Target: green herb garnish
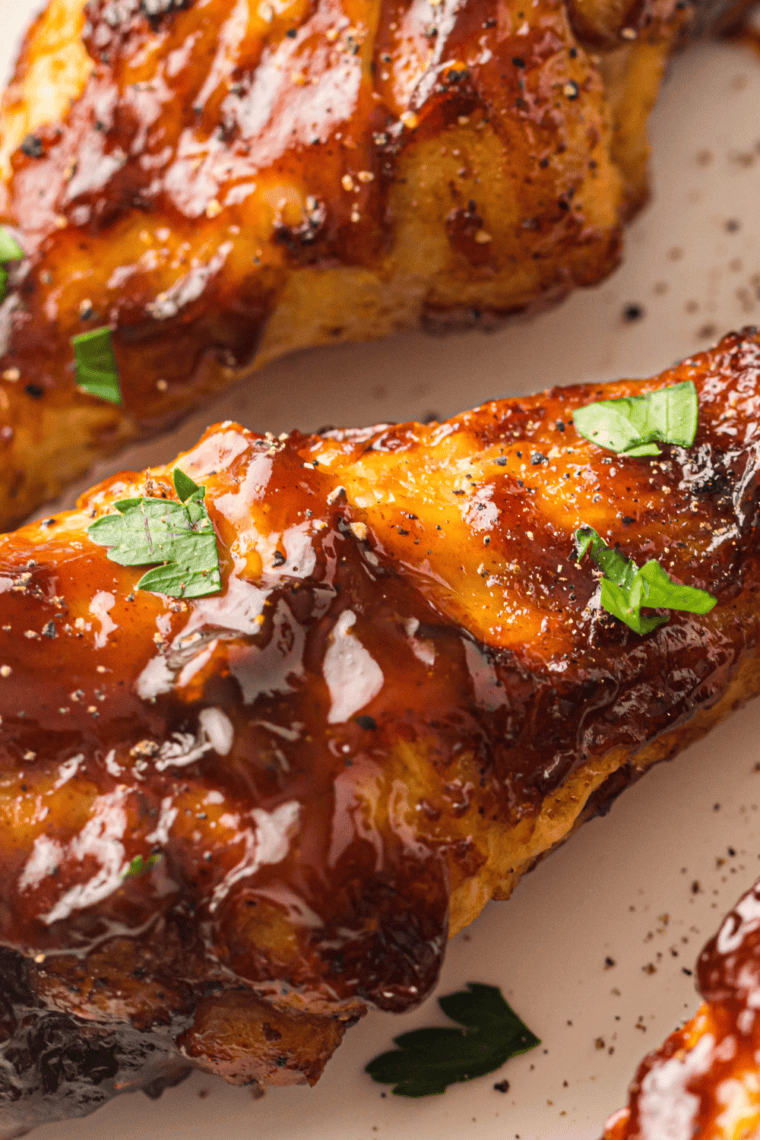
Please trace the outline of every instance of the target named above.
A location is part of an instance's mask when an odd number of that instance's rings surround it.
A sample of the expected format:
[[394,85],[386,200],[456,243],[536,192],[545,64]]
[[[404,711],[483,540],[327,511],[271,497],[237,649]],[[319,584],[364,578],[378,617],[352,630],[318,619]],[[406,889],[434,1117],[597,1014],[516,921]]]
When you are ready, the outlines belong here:
[[142,855],[137,855],[130,863],[128,867],[122,876],[122,879],[129,877],[136,877],[146,872],[157,862],[161,859],[161,853],[154,853],[149,856],[147,860],[143,859]]
[[89,394],[116,404],[122,404],[118,370],[112,347],[111,329],[107,327],[101,327],[72,337],[76,367],[76,383],[81,390]]
[[394,1038],[397,1049],[383,1053],[366,1066],[366,1071],[376,1082],[393,1085],[393,1095],[419,1097],[442,1094],[450,1084],[469,1080],[494,1071],[512,1057],[538,1046],[541,1042],[525,1025],[507,1003],[497,987],[476,983],[468,983],[468,989],[440,998],[439,1005],[445,1014],[465,1028],[425,1028],[409,1032]]
[[659,455],[660,450],[654,441],[689,447],[693,442],[697,431],[698,403],[696,387],[692,381],[685,382],[638,396],[596,402],[574,410],[573,417],[576,428],[583,437],[600,446],[618,453],[634,456]]
[[25,254],[15,239],[5,228],[0,226],[0,302],[5,298],[9,274],[5,266],[8,263],[25,259]]
[[146,572],[137,584],[138,589],[180,597],[197,597],[215,593],[222,587],[215,533],[204,502],[205,490],[177,468],[173,473],[173,482],[180,502],[156,498],[135,498],[118,501],[114,505],[118,514],[105,515],[88,527],[88,533],[94,542],[111,548],[106,557],[120,564],[140,566],[156,563],[163,563]]
[[655,560],[648,561],[641,568],[614,549],[608,547],[592,527],[583,526],[575,532],[578,562],[588,552],[593,560],[605,572],[601,582],[601,603],[603,608],[639,634],[645,634],[668,621],[668,617],[659,615],[646,617],[641,614],[641,607],[660,608],[704,614],[713,609],[718,600],[706,591],[675,583]]

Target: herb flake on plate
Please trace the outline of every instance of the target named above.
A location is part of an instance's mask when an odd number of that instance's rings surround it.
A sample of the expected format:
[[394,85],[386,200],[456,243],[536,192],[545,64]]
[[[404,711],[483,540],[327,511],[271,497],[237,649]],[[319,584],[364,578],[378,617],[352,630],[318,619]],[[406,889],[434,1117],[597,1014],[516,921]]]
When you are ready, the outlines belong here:
[[691,380],[642,395],[595,402],[574,410],[573,417],[575,427],[583,437],[599,446],[621,454],[638,457],[658,455],[662,452],[655,441],[688,447],[693,444],[698,424],[698,400],[696,388]]
[[219,591],[222,585],[215,531],[204,502],[205,487],[200,487],[177,467],[172,474],[179,501],[145,497],[122,500],[113,504],[118,513],[105,515],[88,527],[88,535],[99,545],[110,547],[107,557],[123,566],[140,566],[161,563],[145,573],[137,584],[138,589],[184,598],[205,596]]
[[596,531],[588,526],[582,526],[575,533],[578,563],[587,553],[604,573],[601,583],[601,603],[603,608],[639,634],[647,633],[668,621],[669,617],[660,615],[644,616],[641,612],[642,607],[654,609],[668,609],[703,614],[713,609],[718,600],[704,590],[675,583],[656,560],[649,560],[641,568],[618,551],[607,546]]
[[381,1054],[366,1066],[366,1071],[376,1082],[393,1085],[393,1095],[416,1098],[444,1093],[449,1085],[494,1072],[509,1059],[536,1047],[541,1043],[509,1006],[498,987],[477,983],[468,983],[468,989],[439,998],[439,1004],[444,1013],[463,1028],[435,1027],[414,1030],[394,1038],[397,1048]]
[[116,404],[122,404],[118,369],[113,350],[111,331],[109,327],[101,327],[72,337],[76,369],[76,382],[81,391]]

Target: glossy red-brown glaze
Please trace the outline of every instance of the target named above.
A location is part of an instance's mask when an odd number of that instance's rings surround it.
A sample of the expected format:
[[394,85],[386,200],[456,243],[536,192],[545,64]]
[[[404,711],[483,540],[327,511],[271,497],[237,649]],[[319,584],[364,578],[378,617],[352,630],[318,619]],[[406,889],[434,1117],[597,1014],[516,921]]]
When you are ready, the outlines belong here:
[[[507,893],[522,869],[570,829],[584,803],[553,807],[561,830],[531,846],[542,808],[593,762],[634,774],[638,755],[669,730],[661,754],[672,754],[716,701],[750,695],[752,684],[734,682],[756,651],[758,425],[760,421],[760,343],[748,332],[652,381],[580,387],[491,403],[446,422],[264,438],[231,423],[214,427],[176,464],[203,486],[218,538],[224,584],[219,594],[185,602],[135,589],[142,571],[117,565],[88,536],[86,527],[120,497],[172,495],[173,466],[114,477],[82,499],[79,510],[44,520],[0,540],[0,943],[14,953],[19,987],[30,986],[38,1006],[79,1025],[142,1030],[165,1064],[199,1063],[229,1076],[242,1062],[212,1050],[207,1025],[233,996],[288,1019],[303,1012],[337,1028],[318,1061],[283,1053],[247,1073],[250,1080],[315,1078],[349,1020],[369,1006],[402,1011],[424,998],[435,982],[446,942],[450,899],[457,927],[470,920],[491,893]],[[676,579],[711,591],[719,603],[706,617],[678,614],[649,637],[639,637],[599,608],[597,575],[590,564],[574,562],[573,530],[585,522],[639,563],[654,557]],[[656,461],[612,456],[576,435],[571,409],[598,397],[636,393],[690,377],[700,390],[700,427],[693,448],[666,447]],[[68,1087],[46,1100],[37,1062],[18,1058],[19,1000],[5,987],[10,1019],[5,1052],[36,1113],[83,1111]],[[161,856],[143,875],[124,876],[133,859]],[[601,803],[623,784],[600,785]]]
[[[439,133],[476,109],[503,132],[536,133],[526,196],[551,201],[525,233],[533,246],[538,228],[549,245],[578,240],[584,219],[570,207],[575,176],[564,165],[538,164],[557,150],[559,120],[563,134],[579,127],[571,101],[553,115],[557,83],[583,69],[567,57],[573,42],[563,6],[550,3],[520,35],[495,3],[371,4],[337,0],[292,4],[286,18],[245,20],[239,5],[199,3],[170,6],[151,22],[137,3],[103,1],[88,4],[84,42],[93,61],[93,74],[65,121],[40,128],[15,155],[5,216],[18,225],[27,260],[18,271],[4,368],[19,367],[25,382],[72,393],[73,379],[69,336],[102,324],[115,325],[126,409],[151,427],[188,398],[187,386],[203,377],[202,357],[222,353],[230,364],[249,362],[282,283],[284,263],[355,267],[376,264],[391,240],[386,199],[401,148],[423,131]],[[135,248],[132,230],[143,212],[147,248]],[[418,115],[412,132],[398,118],[403,111]],[[257,249],[249,231],[254,212]],[[71,274],[72,263],[91,272]]]
[[[157,430],[254,365],[293,347],[382,334],[402,325],[507,312],[599,280],[617,264],[623,221],[646,195],[644,122],[658,89],[665,57],[698,20],[714,21],[722,4],[648,0],[629,9],[613,0],[541,0],[526,7],[518,0],[324,0],[252,5],[245,0],[192,0],[157,4],[150,18],[138,0],[93,0],[83,8],[76,0],[53,0],[31,33],[5,104],[6,135],[21,144],[9,154],[9,177],[0,187],[0,219],[12,226],[27,257],[14,268],[0,323],[0,454],[6,474],[0,484],[0,524],[18,520],[101,453],[132,437]],[[76,390],[70,337],[102,325],[112,326],[124,400],[123,410],[100,403]],[[48,87],[67,59],[72,95],[59,107]]]

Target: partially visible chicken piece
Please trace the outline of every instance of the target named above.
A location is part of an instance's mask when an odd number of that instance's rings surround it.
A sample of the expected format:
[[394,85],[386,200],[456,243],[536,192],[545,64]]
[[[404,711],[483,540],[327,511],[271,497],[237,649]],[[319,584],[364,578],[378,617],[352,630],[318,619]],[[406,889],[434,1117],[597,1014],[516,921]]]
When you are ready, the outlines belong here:
[[[745,2],[662,0],[538,0],[526,7],[521,0],[260,0],[52,0],[29,33],[2,108],[0,219],[11,226],[28,257],[13,270],[10,293],[0,312],[0,527],[18,521],[88,468],[93,459],[169,424],[233,380],[296,347],[380,337],[401,327],[482,322],[602,280],[618,263],[623,223],[646,198],[646,123],[669,55],[688,35],[741,9]],[[119,409],[76,391],[70,337],[103,325],[112,325],[125,402]]]
[[705,1000],[694,1017],[643,1060],[631,1087],[629,1105],[609,1120],[602,1140],[754,1140],[760,1133],[760,881],[738,903],[700,955],[697,968],[697,988]]
[[[135,589],[142,570],[118,565],[87,531],[118,500],[144,495],[174,499],[173,465],[111,478],[65,512],[0,539],[0,945],[5,947],[0,979],[0,1135],[8,1137],[43,1120],[85,1112],[124,1087],[161,1088],[195,1065],[237,1083],[315,1081],[349,1023],[371,1007],[401,1011],[421,1001],[435,984],[448,935],[473,920],[491,897],[506,898],[524,872],[656,761],[671,756],[758,690],[760,338],[755,332],[729,336],[716,348],[653,380],[554,390],[542,396],[493,402],[447,422],[263,438],[231,423],[216,426],[176,464],[203,487],[221,556],[222,592],[186,601]],[[676,580],[711,591],[718,603],[706,616],[678,613],[649,636],[639,636],[599,607],[598,578],[589,564],[574,561],[574,530],[585,522],[634,559],[656,559]],[[699,432],[691,449],[667,446],[657,460],[611,455],[576,435],[571,412],[597,397],[640,393],[690,378],[699,390]]]

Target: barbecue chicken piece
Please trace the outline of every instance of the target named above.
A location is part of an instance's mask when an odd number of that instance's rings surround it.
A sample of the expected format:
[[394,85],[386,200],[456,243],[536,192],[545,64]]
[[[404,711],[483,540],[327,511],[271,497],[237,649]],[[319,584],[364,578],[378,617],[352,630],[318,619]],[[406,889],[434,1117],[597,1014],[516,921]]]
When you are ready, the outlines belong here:
[[[725,3],[675,0],[539,0],[525,8],[520,0],[375,0],[259,0],[52,0],[28,35],[2,110],[0,220],[10,225],[27,256],[15,269],[0,320],[3,353],[0,357],[0,526],[9,526],[85,471],[94,458],[166,426],[226,384],[288,351],[310,345],[379,337],[404,326],[486,320],[600,281],[618,262],[622,225],[646,196],[646,124],[669,53],[686,35],[724,15]],[[76,391],[71,336],[112,325],[125,403],[120,409]]]
[[609,1120],[603,1140],[744,1140],[760,1136],[760,920],[760,881],[742,898],[701,954],[697,969],[697,986],[705,1000],[695,1016],[642,1062],[631,1089],[629,1106]]
[[[350,1023],[371,1007],[401,1011],[422,1001],[436,981],[447,937],[474,919],[491,897],[506,898],[524,872],[656,761],[670,757],[758,689],[758,431],[760,427],[760,335],[745,332],[653,380],[574,388],[490,403],[447,422],[263,437],[224,422],[170,466],[114,476],[84,497],[77,508],[0,538],[0,994],[3,1011],[0,1077],[0,1134],[4,1139],[42,1120],[86,1112],[123,1087],[157,1089],[195,1066],[235,1082],[314,1082]],[[174,470],[203,485],[219,548],[222,590],[187,601],[136,588],[142,569],[119,565],[87,532],[118,501],[145,496],[175,502]],[[716,595],[718,605],[705,616],[677,613],[651,635],[640,636],[599,607],[596,571],[574,560],[574,530],[586,523],[634,559],[656,559],[673,578]],[[699,432],[691,449],[666,446],[658,459],[612,456],[575,433],[571,410],[601,396],[641,393],[689,378],[699,389]]]

